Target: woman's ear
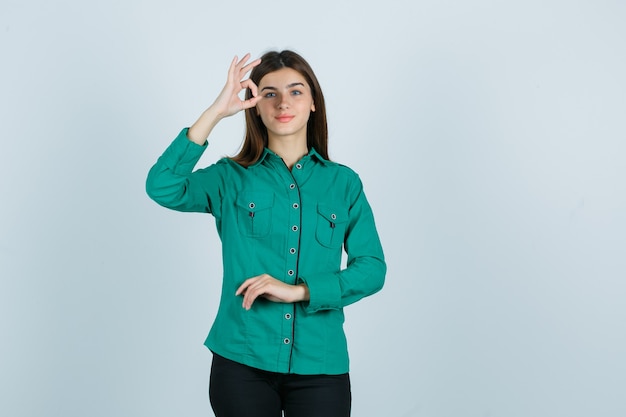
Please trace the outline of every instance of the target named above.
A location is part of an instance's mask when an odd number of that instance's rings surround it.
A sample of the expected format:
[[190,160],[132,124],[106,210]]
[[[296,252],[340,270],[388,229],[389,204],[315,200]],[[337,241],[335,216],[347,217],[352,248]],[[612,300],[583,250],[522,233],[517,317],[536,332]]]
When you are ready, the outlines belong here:
[[311,111],[314,112],[315,112],[315,106],[313,102],[311,106]]

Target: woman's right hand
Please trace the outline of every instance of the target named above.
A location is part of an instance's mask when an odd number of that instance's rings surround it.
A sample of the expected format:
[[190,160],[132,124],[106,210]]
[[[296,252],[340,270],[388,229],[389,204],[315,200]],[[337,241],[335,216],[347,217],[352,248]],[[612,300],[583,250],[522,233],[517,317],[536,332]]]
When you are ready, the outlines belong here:
[[[256,84],[249,78],[243,79],[247,73],[260,63],[262,59],[258,59],[246,64],[250,57],[249,52],[240,61],[236,55],[230,65],[226,84],[212,106],[223,117],[227,117],[235,114],[238,112],[255,106],[260,99]],[[247,88],[251,89],[252,97],[246,100],[240,98],[239,93]]]
[[[231,63],[228,73],[227,82],[214,102],[188,130],[187,135],[190,140],[200,145],[204,144],[211,131],[220,120],[225,117],[231,116],[242,110],[254,107],[261,98],[258,95],[258,90],[256,84],[248,78],[244,79],[246,74],[261,62],[261,59],[257,59],[247,64],[245,63],[250,59],[250,54],[246,54],[240,61],[236,55]],[[239,96],[239,92],[247,88],[251,89],[252,97],[246,100],[242,100]]]

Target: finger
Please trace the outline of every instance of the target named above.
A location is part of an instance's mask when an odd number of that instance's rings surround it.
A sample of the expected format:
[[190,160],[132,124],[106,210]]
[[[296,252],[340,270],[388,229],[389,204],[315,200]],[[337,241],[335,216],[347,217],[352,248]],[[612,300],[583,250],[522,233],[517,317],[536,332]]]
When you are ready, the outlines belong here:
[[243,99],[239,96],[241,110],[245,110],[254,107],[261,98],[257,96],[258,92],[256,86],[251,81],[245,80],[240,83],[242,90],[249,88],[253,96],[247,99]]
[[257,279],[250,283],[245,290],[245,297],[257,296],[265,292],[267,283],[260,279]]
[[241,102],[242,104],[242,110],[243,110],[255,107],[257,104],[261,99],[261,97],[255,97],[251,98]]
[[243,68],[250,57],[251,56],[250,53],[247,53],[237,62],[236,67],[239,72]]
[[271,292],[270,284],[272,283],[264,276],[260,276],[252,282],[250,284],[247,288],[244,295],[244,299],[242,303],[243,307],[249,310],[257,298]]
[[249,78],[243,81],[242,80],[242,84],[243,88],[249,88],[251,91],[253,97],[256,97],[258,94],[258,86]]
[[252,80],[248,79],[240,83],[242,89],[250,88],[252,95],[251,99],[242,100],[241,105],[241,110],[243,110],[254,107],[258,102],[262,98],[258,96],[258,89],[255,83]]
[[255,279],[256,278],[251,278],[249,279],[248,279],[241,284],[236,291],[235,295],[238,296],[245,292],[247,292],[246,291],[250,285],[252,285]]
[[258,93],[258,88],[254,82],[250,79],[249,78],[244,80],[240,81],[240,86],[242,90],[248,88],[250,89],[253,94],[253,97],[257,95],[254,93]]
[[250,310],[250,309],[255,301],[259,296],[263,294],[263,290],[261,289],[254,289],[248,288],[244,294],[244,298],[242,302],[242,307],[246,309],[246,310]]
[[[250,57],[250,53],[246,53],[240,60],[236,54],[234,57],[229,68],[229,79],[233,82],[235,82],[242,78],[241,71],[247,61]],[[245,75],[245,72],[242,74]]]
[[240,74],[242,74],[242,76],[249,72],[251,69],[255,67],[261,63],[261,59],[259,58],[255,60],[242,67],[240,71]]
[[239,56],[235,55],[229,67],[228,71],[228,75],[227,77],[229,82],[236,82],[235,77],[237,66],[238,61],[238,57]]

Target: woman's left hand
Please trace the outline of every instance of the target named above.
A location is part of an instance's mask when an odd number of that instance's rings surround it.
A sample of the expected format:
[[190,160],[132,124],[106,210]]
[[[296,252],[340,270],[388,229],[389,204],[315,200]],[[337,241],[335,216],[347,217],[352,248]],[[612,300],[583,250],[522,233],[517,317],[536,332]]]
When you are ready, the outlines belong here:
[[278,280],[267,274],[263,274],[258,276],[247,279],[237,290],[235,296],[243,295],[243,300],[242,307],[249,311],[256,299],[261,296],[273,302],[292,303],[301,301],[305,301],[309,299],[309,294],[308,287],[304,284],[290,285]]

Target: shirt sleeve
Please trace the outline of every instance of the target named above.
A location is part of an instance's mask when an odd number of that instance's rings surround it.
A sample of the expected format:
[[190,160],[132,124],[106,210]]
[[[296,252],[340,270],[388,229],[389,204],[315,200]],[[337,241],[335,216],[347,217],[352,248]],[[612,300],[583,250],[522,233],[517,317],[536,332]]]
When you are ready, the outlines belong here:
[[346,268],[340,271],[320,274],[308,277],[302,277],[298,280],[304,283],[309,287],[310,299],[304,306],[307,312],[312,313],[322,310],[339,309],[377,292],[383,287],[386,271],[386,265],[381,244],[376,228],[372,211],[364,193],[361,181],[357,176],[350,193],[352,202],[349,212],[349,221],[344,240],[344,246],[348,256]]
[[220,217],[221,207],[221,197],[225,181],[225,169],[226,163],[222,161],[203,169],[193,171],[196,164],[207,148],[207,144],[199,145],[189,140],[187,136],[188,128],[184,128],[149,171],[146,182],[146,191],[149,197],[162,206],[179,211],[212,213],[215,217]]

